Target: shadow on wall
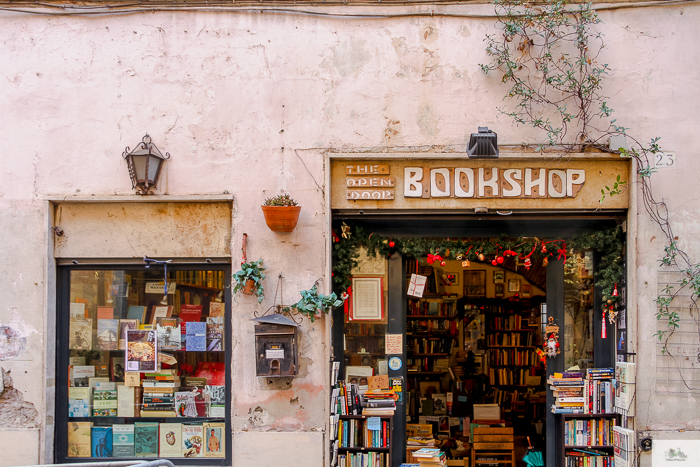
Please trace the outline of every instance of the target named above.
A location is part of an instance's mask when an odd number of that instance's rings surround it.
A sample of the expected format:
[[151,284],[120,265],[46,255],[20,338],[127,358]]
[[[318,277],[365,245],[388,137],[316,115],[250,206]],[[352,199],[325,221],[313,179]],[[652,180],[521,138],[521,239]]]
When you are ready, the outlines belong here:
[[6,371],[0,366],[0,427],[7,428],[34,428],[38,427],[37,419],[38,413],[33,404],[25,401],[22,393],[13,387],[13,381],[10,375],[10,371]]

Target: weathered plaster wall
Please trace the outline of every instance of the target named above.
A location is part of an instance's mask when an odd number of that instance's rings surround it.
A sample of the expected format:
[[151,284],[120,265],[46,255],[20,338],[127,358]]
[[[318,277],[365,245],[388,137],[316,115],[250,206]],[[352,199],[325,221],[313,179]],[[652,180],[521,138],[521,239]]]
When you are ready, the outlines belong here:
[[[447,145],[462,147],[479,124],[497,130],[500,144],[541,141],[543,136],[525,127],[515,127],[495,109],[503,105],[499,75],[482,76],[477,65],[485,60],[483,37],[494,28],[491,19],[420,17],[397,19],[326,18],[294,15],[173,12],[121,16],[49,17],[1,14],[0,149],[4,155],[0,181],[0,324],[14,326],[27,337],[27,345],[22,354],[0,363],[12,376],[14,388],[37,410],[36,422],[22,424],[21,431],[40,430],[53,422],[45,407],[46,376],[43,335],[52,284],[42,284],[47,266],[44,197],[132,194],[121,153],[126,145],[133,147],[147,131],[161,150],[171,152],[160,194],[185,195],[228,192],[235,195],[231,249],[234,266],[239,258],[241,234],[249,233],[248,258],[265,258],[267,298],[262,306],[245,296],[233,305],[233,406],[234,448],[242,460],[257,448],[274,458],[320,465],[324,455],[316,449],[288,451],[288,445],[315,446],[325,423],[326,348],[324,321],[302,325],[301,372],[288,388],[253,377],[251,313],[272,306],[277,275],[284,272],[284,302],[296,301],[296,292],[323,276],[327,287],[325,176],[322,151],[305,149]],[[678,152],[679,167],[660,174],[654,184],[682,225],[676,232],[694,250],[691,239],[699,233],[694,157],[700,132],[691,104],[699,102],[697,38],[700,8],[692,6],[602,12],[608,47],[601,58],[614,68],[606,89],[618,120],[642,140],[661,134],[666,148]],[[699,429],[697,401],[687,396],[672,397],[654,392],[653,306],[661,236],[639,209],[631,214],[640,246],[630,267],[638,292],[639,341],[630,344],[639,354],[640,372],[638,425],[650,430]],[[299,227],[291,234],[275,234],[266,229],[259,206],[265,197],[285,189],[303,205]],[[443,7],[457,13],[490,13],[490,5]],[[0,460],[0,464],[34,463],[31,450],[26,459]],[[415,6],[390,11],[431,11],[435,6]],[[352,7],[352,13],[384,11],[377,8]],[[280,444],[271,431],[291,432]],[[8,428],[2,424],[0,435],[9,440]],[[52,454],[40,452],[38,459],[50,461]]]

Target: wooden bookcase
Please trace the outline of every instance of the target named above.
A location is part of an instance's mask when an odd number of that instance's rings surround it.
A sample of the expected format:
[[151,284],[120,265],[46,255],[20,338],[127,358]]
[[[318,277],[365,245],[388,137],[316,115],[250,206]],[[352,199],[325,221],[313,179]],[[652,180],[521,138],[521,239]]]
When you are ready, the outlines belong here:
[[[391,467],[392,463],[392,447],[391,436],[394,430],[393,421],[393,416],[387,415],[377,415],[381,422],[388,421],[388,431],[386,434],[386,441],[387,447],[373,447],[357,446],[353,447],[343,446],[343,439],[337,434],[339,441],[338,452],[338,458],[337,463],[338,467],[347,467],[351,465],[350,460],[350,455],[355,454],[373,454],[377,453],[384,454],[384,463],[377,467]],[[359,430],[362,430],[368,419],[376,416],[358,415],[339,415],[339,427],[342,422],[355,420],[360,422],[353,432],[348,432],[349,437],[353,435]],[[341,454],[346,456],[346,464],[341,463],[340,458]]]
[[602,445],[577,445],[567,444],[567,440],[565,435],[566,431],[566,422],[570,420],[598,421],[601,420],[615,420],[615,424],[619,424],[619,415],[615,413],[603,413],[601,414],[557,414],[560,418],[559,429],[559,443],[561,443],[561,449],[560,466],[566,467],[566,453],[574,449],[594,449],[598,451],[603,451],[607,453],[612,457],[614,455],[612,435],[609,436],[609,443]]

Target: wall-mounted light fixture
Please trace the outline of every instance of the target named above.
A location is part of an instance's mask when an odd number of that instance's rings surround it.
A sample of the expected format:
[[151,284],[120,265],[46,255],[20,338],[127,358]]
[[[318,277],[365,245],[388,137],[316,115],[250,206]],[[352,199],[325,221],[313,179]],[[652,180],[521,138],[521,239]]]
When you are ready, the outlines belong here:
[[166,152],[165,156],[161,153],[157,147],[153,144],[150,136],[147,133],[139,144],[135,147],[133,151],[127,146],[122,155],[127,162],[130,176],[132,183],[132,188],[136,189],[138,194],[143,195],[152,194],[152,190],[156,188],[164,161],[170,158],[170,154]]
[[486,127],[478,127],[478,133],[472,133],[468,144],[467,151],[469,158],[499,158],[499,153],[497,139],[497,134]]

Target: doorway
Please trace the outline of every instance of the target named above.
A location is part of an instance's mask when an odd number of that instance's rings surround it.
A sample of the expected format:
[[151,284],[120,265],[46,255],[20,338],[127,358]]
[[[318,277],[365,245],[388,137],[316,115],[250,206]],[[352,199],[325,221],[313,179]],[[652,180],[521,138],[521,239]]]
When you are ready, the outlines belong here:
[[[373,257],[362,252],[352,277],[381,277],[384,312],[377,319],[363,320],[337,309],[334,330],[334,357],[340,364],[340,377],[386,374],[400,394],[393,417],[391,466],[413,461],[412,452],[427,445],[443,451],[446,465],[464,465],[473,455],[474,427],[511,428],[515,465],[521,465],[530,438],[533,447],[542,453],[550,467],[560,455],[557,422],[549,409],[555,403],[545,383],[554,372],[605,365],[612,352],[595,340],[594,311],[601,298],[596,295],[593,278],[596,259],[594,251],[580,251],[569,257],[550,256],[549,264],[525,264],[523,254],[505,255],[503,250],[483,249],[489,253],[466,264],[453,253],[434,251],[429,255],[410,255],[389,249],[389,256]],[[480,219],[476,223],[447,217],[359,218],[340,214],[334,218],[334,231],[342,232],[343,224],[354,234],[392,239],[459,238],[467,245],[498,243],[505,233],[510,241],[528,236],[527,241],[564,237],[587,230],[609,228],[617,224],[615,218]],[[545,328],[550,318],[560,326],[559,345],[561,358],[548,359],[544,356]],[[408,293],[413,276],[425,277],[425,287],[420,296]],[[386,336],[400,336],[400,352],[388,354]],[[400,366],[390,364],[394,356],[400,360]]]

